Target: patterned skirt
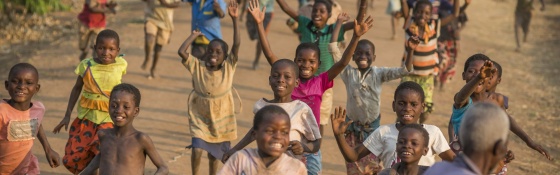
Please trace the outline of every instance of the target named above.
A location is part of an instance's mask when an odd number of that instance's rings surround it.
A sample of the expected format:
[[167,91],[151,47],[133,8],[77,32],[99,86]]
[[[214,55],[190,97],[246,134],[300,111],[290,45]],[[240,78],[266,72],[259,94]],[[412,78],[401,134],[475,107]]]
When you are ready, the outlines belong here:
[[91,161],[99,152],[99,141],[97,133],[100,130],[104,129],[113,128],[113,123],[108,122],[106,123],[96,124],[86,119],[82,119],[76,118],[72,123],[70,127],[69,134],[69,138],[67,143],[65,147],[65,154],[63,158],[63,163],[66,168],[71,172],[75,174],[80,173]]

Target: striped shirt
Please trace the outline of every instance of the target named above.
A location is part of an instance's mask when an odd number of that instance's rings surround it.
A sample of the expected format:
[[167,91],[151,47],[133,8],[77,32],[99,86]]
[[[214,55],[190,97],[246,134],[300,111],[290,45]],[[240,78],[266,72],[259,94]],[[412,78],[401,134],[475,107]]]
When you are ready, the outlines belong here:
[[[435,69],[439,61],[438,57],[437,48],[437,40],[439,36],[440,20],[431,20],[429,23],[429,31],[425,31],[430,33],[428,36],[428,42],[425,42],[424,36],[419,36],[420,43],[416,48],[412,57],[413,65],[413,71],[409,74],[416,75],[425,76],[436,73]],[[405,44],[412,34],[408,28],[409,24],[405,33]],[[407,57],[407,52],[404,50],[404,57]]]
[[[297,31],[301,34],[301,43],[313,43],[318,44],[320,51],[320,59],[321,63],[320,63],[318,71],[317,70],[316,75],[328,71],[334,64],[333,56],[329,53],[328,46],[332,37],[332,31],[334,30],[335,24],[327,25],[321,29],[317,29],[313,24],[312,20],[304,16],[299,15],[298,20],[298,27]],[[339,33],[337,41],[341,41],[344,40],[344,32],[345,32],[342,28]]]

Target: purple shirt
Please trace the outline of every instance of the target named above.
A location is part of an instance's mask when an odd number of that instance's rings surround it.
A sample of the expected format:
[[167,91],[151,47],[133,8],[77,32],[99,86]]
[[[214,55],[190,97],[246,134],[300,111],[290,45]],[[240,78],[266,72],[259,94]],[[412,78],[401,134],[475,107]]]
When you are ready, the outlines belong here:
[[308,105],[312,110],[312,111],[315,116],[317,123],[320,123],[320,110],[322,99],[323,93],[328,89],[333,87],[333,81],[328,79],[328,72],[323,72],[317,76],[313,77],[305,82],[300,82],[299,86],[295,87],[293,91],[291,96],[293,100],[298,100],[302,101]]

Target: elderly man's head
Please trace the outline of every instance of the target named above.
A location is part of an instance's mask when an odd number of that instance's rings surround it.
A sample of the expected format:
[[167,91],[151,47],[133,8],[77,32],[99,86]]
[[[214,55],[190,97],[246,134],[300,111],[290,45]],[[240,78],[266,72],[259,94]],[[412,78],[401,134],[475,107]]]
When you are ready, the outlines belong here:
[[491,103],[484,102],[480,103],[476,103],[466,111],[466,112],[460,127],[459,138],[463,148],[463,152],[468,156],[484,156],[488,158],[487,160],[491,160],[488,166],[493,167],[501,160],[504,158],[507,151],[507,140],[509,129],[509,119],[505,111],[496,105]]

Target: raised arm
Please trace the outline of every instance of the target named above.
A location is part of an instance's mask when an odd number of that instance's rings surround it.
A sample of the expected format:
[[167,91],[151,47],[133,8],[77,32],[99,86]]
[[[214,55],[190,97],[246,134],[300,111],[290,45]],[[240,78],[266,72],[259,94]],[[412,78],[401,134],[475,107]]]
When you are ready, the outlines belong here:
[[[367,0],[360,0],[360,4],[357,16],[355,21],[363,21],[363,19],[365,16],[367,9]],[[354,29],[355,25],[356,22],[351,22],[343,25],[344,32],[349,30]]]
[[355,148],[350,147],[346,142],[344,137],[344,133],[348,126],[354,121],[345,122],[346,110],[341,107],[336,107],[334,114],[331,114],[331,118],[333,131],[334,136],[337,142],[339,148],[343,156],[347,162],[354,162],[366,156],[371,153],[366,147],[361,144]]
[[407,0],[401,0],[400,3],[401,3],[401,7],[403,15],[403,19],[404,17],[406,22],[406,19],[408,19],[410,15],[410,8],[409,8]]
[[349,45],[346,49],[341,59],[337,62],[327,71],[329,79],[330,80],[332,80],[338,76],[350,62],[355,50],[357,46],[357,44],[361,36],[367,32],[373,25],[373,18],[370,17],[372,16],[368,16],[365,20],[359,21],[359,22],[355,20],[354,24],[355,24],[353,37],[352,38]]
[[[495,74],[496,69],[492,69],[493,65],[494,64],[490,61],[485,61],[484,65],[480,70],[479,74],[472,79],[455,95],[454,100],[454,107],[457,109],[461,108],[467,104],[469,98],[479,84],[483,82],[485,78],[490,77],[491,77],[494,72]],[[473,71],[471,70],[466,70],[469,71]]]
[[274,54],[271,49],[267,38],[263,24],[263,23],[265,17],[265,13],[266,7],[264,7],[261,11],[260,9],[258,0],[251,0],[248,9],[257,24],[259,39],[260,45],[261,43],[262,50],[266,58],[270,65],[271,65],[279,59]]
[[213,3],[213,8],[216,13],[217,14],[219,18],[221,18],[225,17],[225,13],[224,13],[220,3],[218,1],[220,0],[214,0]]
[[553,160],[553,159],[546,149],[542,148],[543,147],[539,144],[534,142],[528,135],[517,123],[513,117],[511,117],[508,113],[508,117],[510,121],[510,131],[511,131],[524,141],[527,145],[529,147],[533,149],[543,155],[549,160]]
[[178,51],[179,56],[183,59],[182,60],[183,63],[188,61],[189,57],[190,57],[188,51],[189,46],[191,45],[198,36],[203,35],[200,31],[196,30],[194,31],[193,31],[191,35],[183,42]]
[[335,26],[335,27],[332,32],[331,43],[339,42],[338,41],[339,33],[344,23],[345,22],[349,20],[349,15],[345,12],[343,12],[338,15],[337,20]]
[[252,137],[251,134],[253,132],[253,128],[251,128],[243,138],[233,147],[223,155],[222,160],[223,163],[227,162],[227,161],[231,155],[232,155],[236,152],[244,148],[255,140],[256,139]]
[[413,70],[412,59],[412,55],[413,55],[415,50],[419,43],[420,42],[417,36],[413,36],[411,37],[410,37],[406,44],[405,50],[406,48],[407,52],[407,55],[405,59],[405,66],[408,72],[412,71]]
[[58,125],[53,129],[53,133],[58,134],[63,126],[67,132],[71,114],[79,97],[82,90],[83,84],[84,86],[83,80],[81,76],[78,76],[75,83],[74,87],[72,89],[69,99],[65,115],[64,117]]
[[240,45],[240,38],[239,33],[238,22],[237,18],[239,17],[238,10],[238,3],[234,0],[230,0],[230,2],[228,6],[228,12],[232,19],[234,31],[233,45],[230,53],[234,55],[233,59],[236,59],[231,61],[236,62],[237,62],[239,49]]
[[545,9],[545,5],[544,0],[540,0],[541,5],[541,9],[539,10],[544,11]]
[[445,26],[446,25],[458,17],[459,17],[460,13],[466,10],[466,9],[469,5],[471,1],[472,0],[465,0],[465,4],[461,7],[460,8],[460,4],[459,0],[454,0],[453,9],[454,9],[453,14],[454,15],[450,15],[442,19],[441,20],[441,26]]
[[453,160],[456,156],[454,152],[450,149],[448,150],[443,152],[438,155],[441,159],[445,161],[452,162]]
[[51,168],[55,168],[59,166],[60,164],[59,160],[60,160],[59,154],[51,148],[51,147],[47,139],[46,135],[42,126],[42,123],[39,127],[38,134],[38,138],[40,142],[44,149],[47,160]]
[[299,17],[297,10],[292,9],[285,1],[286,0],[276,0],[279,5],[281,8],[286,14],[292,18],[297,22],[298,20],[298,15]]
[[151,139],[148,135],[144,134],[140,134],[140,143],[142,144],[147,155],[155,166],[156,166],[157,170],[154,174],[155,175],[166,175],[170,172],[169,171],[167,166],[157,151]]

